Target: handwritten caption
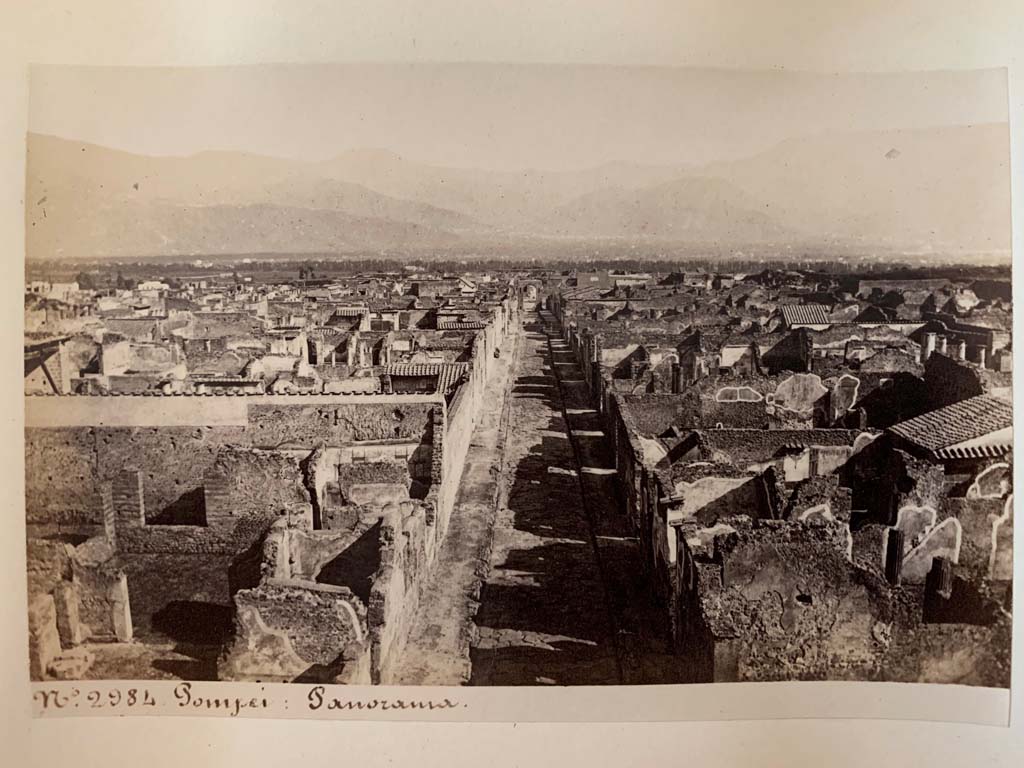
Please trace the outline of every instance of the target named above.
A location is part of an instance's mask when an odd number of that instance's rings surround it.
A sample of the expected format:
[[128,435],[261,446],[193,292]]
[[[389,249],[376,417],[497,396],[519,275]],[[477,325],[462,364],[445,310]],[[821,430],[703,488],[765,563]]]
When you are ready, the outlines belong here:
[[426,713],[465,708],[467,704],[448,698],[361,697],[344,695],[342,686],[310,685],[290,685],[274,686],[272,692],[262,685],[257,685],[256,695],[224,695],[223,691],[235,684],[180,682],[170,687],[161,685],[124,687],[105,683],[94,688],[77,684],[54,686],[38,685],[33,692],[33,701],[37,717],[52,714],[163,714],[174,711],[191,714],[208,713],[236,717],[242,714],[302,714],[385,713],[410,712]]

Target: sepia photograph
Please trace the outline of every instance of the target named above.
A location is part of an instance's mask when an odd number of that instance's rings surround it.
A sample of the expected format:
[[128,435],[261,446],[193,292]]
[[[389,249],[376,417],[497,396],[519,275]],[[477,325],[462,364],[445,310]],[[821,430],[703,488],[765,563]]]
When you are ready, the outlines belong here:
[[1006,70],[845,73],[558,64],[355,63],[187,67],[33,66],[25,152],[24,459],[29,678],[35,683],[141,681],[183,683],[307,683],[327,701],[337,686],[566,687],[825,681],[940,684],[1010,689],[1013,546],[1013,440],[1010,137]]

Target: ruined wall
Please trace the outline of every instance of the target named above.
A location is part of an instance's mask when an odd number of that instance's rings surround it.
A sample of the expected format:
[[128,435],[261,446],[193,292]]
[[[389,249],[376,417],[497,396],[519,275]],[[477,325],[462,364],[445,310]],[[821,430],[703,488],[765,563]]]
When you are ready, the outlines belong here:
[[798,485],[787,500],[783,515],[785,519],[804,521],[817,516],[829,521],[849,522],[851,511],[851,494],[850,489],[839,487],[839,476],[832,474],[812,476]]
[[125,570],[119,566],[111,551],[99,539],[94,539],[77,549],[72,559],[73,578],[72,582],[77,598],[77,608],[82,640],[111,641],[127,642],[134,637],[134,629],[130,609],[130,598]]
[[756,429],[767,429],[771,422],[766,403],[762,401],[756,402],[718,400],[714,395],[708,395],[701,398],[699,415],[692,421],[691,426],[699,428]]
[[371,673],[374,682],[390,683],[390,670],[401,650],[421,595],[421,590],[438,542],[438,528],[434,525],[428,525],[426,509],[418,504],[406,510],[386,509],[382,518],[380,533],[380,566],[374,577],[368,604],[368,622],[371,647]]
[[247,433],[253,446],[274,447],[290,443],[308,445],[322,442],[329,446],[336,446],[356,441],[420,438],[425,432],[434,406],[429,403],[394,403],[369,402],[307,405],[250,405]]
[[151,428],[98,428],[85,430],[93,433],[95,442],[94,493],[98,493],[102,483],[111,481],[126,469],[138,470],[143,475],[145,512],[148,517],[159,519],[171,508],[184,509],[200,492],[204,476],[213,466],[219,453],[227,444],[245,444],[243,428],[237,427],[155,427]]
[[696,426],[700,419],[700,403],[696,391],[680,394],[615,395],[623,416],[638,435],[649,436],[661,435],[673,425],[678,425],[682,427]]
[[397,487],[404,491],[403,495],[407,500],[411,479],[408,463],[375,461],[339,465],[337,485],[338,489],[347,500],[355,504],[365,503],[361,499],[365,490],[378,486],[385,495],[384,500],[398,500],[387,496],[387,486]]
[[871,522],[886,525],[895,525],[898,509],[908,505],[925,506],[936,508],[944,494],[944,472],[942,467],[914,457],[904,451],[895,448],[888,436],[883,436],[864,446],[840,470],[842,485],[853,489],[852,508],[858,511],[854,521],[854,527]]
[[235,338],[261,336],[264,329],[264,322],[259,318],[247,312],[198,312],[191,315],[190,321],[185,330],[185,335],[192,338],[210,339],[223,338]]
[[1012,576],[1012,497],[982,499],[944,498],[938,510],[938,520],[952,517],[959,521],[962,533],[958,564],[960,574],[972,581],[978,582],[986,580],[1009,581]]
[[[343,446],[355,441],[401,439],[419,443],[429,438],[436,402],[352,402],[322,396],[308,405],[305,398],[295,398],[295,404],[259,404],[282,399],[263,396],[214,398],[181,396],[144,398],[79,397],[73,398],[29,398],[29,422],[25,432],[27,517],[31,525],[92,535],[100,522],[100,485],[127,468],[141,471],[144,480],[146,516],[158,518],[190,505],[223,446],[274,448],[281,446]],[[113,416],[155,426],[87,426],[90,417],[95,424],[110,424]],[[33,417],[36,401],[46,408]]]
[[369,683],[365,608],[347,588],[281,579],[270,579],[254,588],[236,594],[235,642],[217,665],[219,679],[232,680]]
[[36,430],[26,434],[25,449],[26,473],[27,524],[31,535],[44,535],[60,532],[70,532],[92,535],[102,522],[100,501],[95,485],[95,437],[91,429],[77,430]]
[[[845,525],[817,518],[800,522],[766,521],[752,524],[739,518],[729,521],[732,530],[715,536],[712,553],[693,548],[681,533],[676,578],[674,630],[677,646],[698,664],[697,677],[703,681],[822,679],[856,679],[951,683],[1007,687],[1009,683],[1010,617],[993,600],[976,592],[961,578],[953,578],[951,599],[935,592],[937,581],[889,586],[878,569],[853,564],[866,542],[870,551],[876,547],[864,538],[869,529],[861,529],[851,542]],[[956,555],[944,550],[933,553],[956,560]],[[940,530],[957,521],[948,519],[933,530]],[[935,601],[950,603],[940,609]]]
[[212,642],[229,630],[233,594],[239,589],[251,587],[259,582],[262,539],[272,523],[282,517],[304,527],[312,526],[312,509],[298,461],[289,455],[245,451],[229,447],[221,449],[202,480],[203,498],[198,500],[200,517],[189,517],[187,523],[158,524],[145,517],[145,478],[138,471],[122,471],[104,493],[110,493],[114,510],[113,544],[116,564],[127,576],[133,624],[141,635],[155,632],[174,637],[188,635],[193,627],[209,627]]
[[681,622],[684,631],[713,645],[703,651],[714,667],[704,673],[707,680],[861,679],[875,675],[888,644],[887,628],[893,618],[886,584],[868,572],[857,568],[847,559],[848,536],[844,525],[817,521],[806,522],[763,521],[759,526],[738,529],[715,539],[714,566],[700,569],[680,567],[700,599],[686,605]]
[[[470,377],[453,402],[456,424],[446,423],[444,403],[432,397],[339,398],[328,396],[171,397],[63,400],[50,409],[30,409],[26,439],[30,473],[68,457],[78,460],[77,492],[58,474],[32,487],[27,506],[44,523],[86,508],[92,528],[101,528],[110,551],[108,558],[80,567],[89,600],[82,599],[83,611],[113,639],[125,639],[112,612],[118,605],[143,636],[156,633],[188,642],[222,643],[237,635],[221,662],[222,674],[232,679],[323,679],[341,682],[381,682],[400,651],[423,584],[448,522],[488,375],[494,371],[493,351],[510,325],[504,304],[492,325],[475,338]],[[383,504],[351,504],[345,496],[380,479],[379,466],[351,464],[337,481],[329,480],[326,461],[354,460],[353,442],[407,452],[408,463],[388,464],[384,485],[403,489],[403,499],[376,499]],[[425,463],[426,499],[409,499],[410,469]],[[314,516],[330,513],[332,497],[338,514],[324,530],[312,530]],[[272,532],[275,525],[290,530],[286,538]]]
[[777,463],[785,453],[806,452],[807,471],[811,470],[811,452],[817,455],[818,465],[826,469],[840,459],[845,452],[851,449],[860,432],[850,430],[828,429],[805,430],[801,429],[752,430],[738,429],[706,430],[699,433],[703,460],[729,460],[741,467],[755,466],[766,462]]
[[212,339],[184,339],[182,343],[187,370],[191,374],[220,374],[241,375],[249,361],[262,354],[264,349],[256,348],[229,348],[227,337]]
[[112,551],[101,535],[76,546],[61,540],[30,539],[27,543],[27,568],[29,587],[29,659],[30,675],[33,680],[55,679],[78,679],[93,661],[92,653],[80,647],[85,642],[126,641],[132,639],[133,629],[128,607],[128,595],[125,574],[111,562]]
[[135,341],[153,341],[161,339],[166,335],[166,319],[162,320],[151,317],[141,317],[137,318],[104,318],[104,327],[107,334],[114,334]]
[[219,450],[212,465],[202,478],[206,523],[211,526],[230,523],[244,515],[271,516],[283,515],[307,527],[312,527],[310,494],[305,485],[305,478],[298,459],[289,454],[241,449],[234,446],[226,446]]
[[926,362],[924,378],[929,409],[933,410],[985,393],[986,390],[979,372],[971,365],[961,363],[942,353],[933,353]]
[[1006,688],[1010,688],[1011,624],[1009,617],[1003,617],[991,625],[916,623],[912,626],[905,626],[896,632],[883,662],[884,675],[880,679],[901,682],[940,683]]
[[844,365],[833,366],[822,370],[823,382],[830,390],[828,419],[837,426],[883,428],[918,415],[927,407],[926,389],[923,380],[913,373],[902,370],[863,370],[882,355],[879,354],[865,362],[861,370],[851,370]]

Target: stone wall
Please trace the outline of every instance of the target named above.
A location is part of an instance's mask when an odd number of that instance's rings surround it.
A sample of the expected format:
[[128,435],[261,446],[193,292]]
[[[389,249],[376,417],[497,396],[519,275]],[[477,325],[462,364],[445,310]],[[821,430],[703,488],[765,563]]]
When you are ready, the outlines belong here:
[[715,537],[712,563],[697,561],[684,545],[677,566],[679,610],[677,642],[681,648],[691,648],[704,665],[697,676],[705,682],[756,680],[864,679],[875,675],[887,646],[887,633],[893,617],[886,584],[871,573],[857,568],[847,559],[848,534],[844,525],[817,520],[805,522],[764,521],[756,526],[735,522],[734,531]]
[[255,586],[259,580],[260,551],[264,535],[276,519],[283,518],[297,525],[312,527],[312,508],[297,459],[284,454],[241,450],[226,446],[217,452],[214,462],[202,480],[201,519],[190,518],[186,524],[158,524],[144,514],[145,481],[141,472],[123,471],[110,486],[115,523],[114,540],[115,562],[127,574],[133,623],[140,634],[155,632],[175,637],[188,630],[188,625],[210,625],[213,639],[228,630],[233,595],[237,590]]
[[126,642],[132,639],[134,634],[126,572],[114,561],[112,551],[101,540],[95,539],[76,549],[73,559],[73,584],[76,590],[78,601],[77,607],[83,639],[111,642],[117,641]]
[[839,521],[849,524],[851,510],[851,493],[849,489],[839,487],[839,476],[832,474],[812,476],[798,484],[788,499],[783,516],[786,519],[804,521],[816,516],[831,521]]
[[889,681],[925,683],[952,683],[963,685],[1010,688],[1011,621],[1008,615],[1002,615],[989,625],[977,625],[945,623],[927,623],[917,620],[899,625],[893,635],[883,662],[884,675],[879,678]]
[[[29,398],[30,412],[40,400],[48,412],[35,420],[46,426],[33,426],[31,417],[26,432],[26,491],[27,515],[30,525],[92,535],[100,523],[100,486],[127,468],[139,470],[144,478],[146,515],[158,518],[190,504],[223,446],[271,448],[299,446],[311,451],[317,444],[339,447],[355,441],[401,439],[418,442],[428,439],[438,404],[425,397],[412,402],[380,398],[367,402],[346,402],[346,398],[316,397],[316,403],[305,404],[309,398],[248,397],[219,398],[181,397],[111,398],[105,397]],[[155,426],[88,426],[89,410],[95,411],[95,424],[110,423],[107,406],[117,402],[124,411],[139,413],[137,421]],[[206,414],[211,401],[225,406],[217,412],[222,423]],[[261,402],[295,399],[296,403],[260,405]],[[153,414],[146,417],[143,407],[148,405]],[[69,415],[63,426],[61,412]]]
[[938,510],[938,519],[952,517],[959,521],[962,533],[958,564],[962,575],[974,582],[990,580],[1006,582],[1012,578],[1012,496],[1005,498],[978,499],[958,498],[944,498]]
[[981,375],[973,365],[959,362],[946,355],[934,352],[928,359],[925,365],[925,385],[929,410],[933,410],[985,393],[986,389]]
[[25,435],[27,522],[30,533],[41,535],[59,532],[72,532],[91,536],[102,522],[100,501],[94,482],[96,455],[95,437],[91,430],[36,430]]
[[433,405],[429,403],[390,403],[383,397],[376,402],[305,405],[252,405],[249,410],[248,436],[254,446],[273,447],[291,443],[307,445],[323,442],[329,446],[337,446],[353,442],[395,439],[418,439],[424,434],[430,421]]
[[381,532],[381,565],[375,576],[368,606],[368,618],[370,626],[372,679],[375,683],[388,682],[388,669],[393,662],[408,629],[408,624],[416,608],[419,597],[417,579],[425,576],[427,565],[426,538],[437,530],[432,526],[428,529],[424,518],[413,514],[406,518],[393,514],[383,521]]
[[255,588],[241,591],[236,596],[235,641],[217,667],[220,679],[237,680],[368,683],[365,608],[347,588],[285,579],[269,579]]
[[[294,396],[180,397],[75,398],[28,409],[26,440],[29,478],[28,509],[42,527],[84,518],[94,536],[71,558],[71,582],[59,548],[38,557],[34,579],[41,589],[57,584],[36,615],[47,618],[72,583],[82,620],[99,639],[127,640],[135,627],[142,636],[154,633],[201,644],[223,644],[220,674],[229,679],[383,682],[401,650],[423,586],[452,512],[471,436],[495,362],[493,354],[516,318],[508,300],[493,309],[491,323],[474,338],[468,380],[458,389],[450,409],[436,396]],[[413,447],[408,462],[350,464],[336,480],[329,462],[345,463],[343,452],[362,445]],[[400,497],[363,498],[356,490],[381,485],[402,490]],[[36,660],[44,659],[47,621],[35,621]],[[408,498],[412,480],[426,485],[425,498]],[[78,468],[72,473],[43,474],[50,465]],[[422,477],[409,477],[413,465],[429,467]]]
[[871,522],[886,525],[895,525],[898,509],[908,505],[937,507],[945,492],[944,472],[942,466],[924,461],[896,448],[886,435],[864,446],[839,470],[842,485],[853,489],[852,508],[857,511],[853,521],[855,527]]
[[81,675],[92,661],[91,653],[79,647],[85,642],[127,641],[132,639],[133,629],[128,606],[129,601],[125,574],[112,561],[112,549],[104,537],[95,537],[76,547],[58,540],[32,540],[28,542],[27,559],[29,586],[29,639],[30,673],[33,680],[60,679]]
[[[1007,687],[1009,683],[1010,617],[994,599],[976,591],[960,577],[953,577],[951,595],[942,596],[932,578],[899,585],[887,584],[878,565],[886,528],[872,525],[857,531],[852,541],[844,523],[816,517],[801,520],[752,522],[744,518],[729,519],[728,529],[715,536],[711,550],[695,548],[680,530],[680,555],[674,572],[673,627],[677,648],[695,665],[694,678],[706,682],[773,680],[855,679],[949,683]],[[941,548],[928,553],[929,570],[934,574],[937,566],[931,555],[956,560],[956,553]],[[932,533],[926,532],[920,544],[909,550],[908,559],[928,545]],[[948,519],[931,530],[940,531],[957,521]],[[862,564],[860,559],[873,553],[874,565]],[[882,536],[870,535],[876,527]]]

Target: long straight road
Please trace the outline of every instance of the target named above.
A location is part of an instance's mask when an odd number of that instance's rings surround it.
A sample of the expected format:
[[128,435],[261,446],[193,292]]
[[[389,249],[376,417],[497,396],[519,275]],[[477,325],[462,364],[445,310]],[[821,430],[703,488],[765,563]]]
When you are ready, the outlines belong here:
[[612,457],[599,414],[593,408],[574,353],[559,338],[550,317],[531,315],[526,326],[508,338],[486,396],[487,404],[473,435],[450,527],[392,675],[383,682],[397,684],[456,685],[621,684],[682,682],[680,659],[664,651],[664,611],[653,605],[643,579],[637,543],[618,507]]
[[484,406],[470,443],[451,520],[436,563],[410,625],[410,632],[391,677],[383,682],[406,685],[458,685],[466,683],[470,676],[470,644],[473,633],[473,615],[482,577],[486,571],[495,513],[495,501],[500,491],[504,450],[508,428],[508,399],[521,339],[521,328],[506,337],[485,393]]
[[487,579],[481,591],[472,654],[471,685],[601,684],[676,682],[679,660],[665,652],[662,629],[664,614],[651,604],[642,582],[638,547],[617,508],[612,457],[574,355],[557,336],[549,316],[528,321],[512,393],[509,439],[506,449],[507,493],[500,500]]

